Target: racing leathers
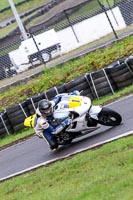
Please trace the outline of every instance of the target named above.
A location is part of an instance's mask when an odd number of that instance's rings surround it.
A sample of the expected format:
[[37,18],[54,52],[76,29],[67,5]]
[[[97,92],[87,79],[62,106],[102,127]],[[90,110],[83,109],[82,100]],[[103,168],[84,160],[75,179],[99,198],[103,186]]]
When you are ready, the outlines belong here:
[[[51,149],[53,150],[58,148],[58,144],[55,136],[54,135],[58,133],[62,130],[63,130],[65,126],[70,124],[70,122],[69,118],[67,118],[59,124],[56,125],[58,126],[54,126],[52,125],[54,120],[54,119],[53,115],[49,116],[45,116],[40,113],[39,108],[37,108],[36,113],[36,114],[34,129],[36,133],[39,137],[41,137],[45,138],[48,143],[49,144]],[[50,101],[52,105],[52,110],[53,108],[61,99],[61,95],[58,95],[60,96],[56,96],[52,101]]]

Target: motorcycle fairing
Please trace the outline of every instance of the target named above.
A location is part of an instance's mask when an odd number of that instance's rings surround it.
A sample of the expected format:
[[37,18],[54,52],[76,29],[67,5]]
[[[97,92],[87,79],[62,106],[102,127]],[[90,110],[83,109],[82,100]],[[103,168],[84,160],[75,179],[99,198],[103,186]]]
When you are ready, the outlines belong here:
[[[91,105],[91,101],[90,98],[82,96],[72,96],[69,95],[62,97],[61,101],[56,105],[54,112],[54,117],[57,118],[61,118],[63,117],[64,119],[65,113],[73,111],[78,113],[81,116],[86,113],[89,109]],[[67,118],[67,113],[66,116]]]
[[89,109],[89,114],[91,118],[98,120],[98,114],[101,112],[102,108],[101,106],[91,106],[90,111]]
[[81,106],[82,100],[82,98],[80,97],[75,96],[71,96],[69,102],[69,108],[72,108]]

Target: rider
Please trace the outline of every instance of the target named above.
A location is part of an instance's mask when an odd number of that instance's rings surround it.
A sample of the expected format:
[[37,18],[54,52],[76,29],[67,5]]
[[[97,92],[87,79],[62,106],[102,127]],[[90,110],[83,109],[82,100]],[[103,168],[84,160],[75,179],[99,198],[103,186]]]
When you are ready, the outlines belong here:
[[[53,120],[54,122],[53,111],[53,107],[58,104],[61,99],[62,95],[58,95],[51,101],[44,99],[40,101],[39,101],[37,110],[36,111],[36,115],[34,128],[37,135],[41,137],[44,137],[49,144],[51,149],[53,150],[58,148],[58,144],[56,139],[54,135],[55,134],[59,133],[60,131],[64,129],[64,127],[65,127],[70,124],[70,120],[71,119],[67,118],[59,124],[56,124],[58,125],[54,127],[52,124]],[[71,92],[70,95],[79,95],[79,92],[77,91],[73,91],[75,92]]]

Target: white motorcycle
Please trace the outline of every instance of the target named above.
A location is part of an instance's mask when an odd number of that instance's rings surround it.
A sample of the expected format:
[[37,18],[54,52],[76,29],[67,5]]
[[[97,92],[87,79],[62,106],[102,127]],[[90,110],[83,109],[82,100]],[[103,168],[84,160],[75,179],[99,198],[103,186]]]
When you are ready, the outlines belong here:
[[[79,95],[74,95],[68,94],[64,93],[66,94],[62,94],[61,101],[54,107],[54,111],[53,113],[54,119],[51,125],[56,127],[57,126],[66,118],[70,118],[71,123],[67,126],[60,132],[59,133],[54,135],[58,141],[58,145],[64,145],[69,144],[73,141],[72,140],[78,137],[88,134],[93,131],[97,129],[99,124],[107,126],[116,126],[120,124],[122,120],[122,118],[120,114],[113,110],[105,107],[99,106],[93,106],[91,103],[91,99],[88,97]],[[24,124],[26,126],[30,126],[34,127],[34,120],[36,116],[35,114],[31,116],[26,118]]]
[[73,139],[90,133],[98,128],[98,124],[104,125],[107,126],[116,126],[120,124],[122,120],[122,118],[120,114],[113,110],[105,107],[99,106],[95,106],[91,104],[91,100],[90,98],[85,96],[64,94],[62,97],[60,102],[55,106],[54,110],[54,114],[55,121],[59,121],[60,122],[64,120],[64,119],[68,117],[71,119],[71,124],[66,127],[59,133],[54,136],[58,139],[57,140],[59,145],[63,145],[71,143]]

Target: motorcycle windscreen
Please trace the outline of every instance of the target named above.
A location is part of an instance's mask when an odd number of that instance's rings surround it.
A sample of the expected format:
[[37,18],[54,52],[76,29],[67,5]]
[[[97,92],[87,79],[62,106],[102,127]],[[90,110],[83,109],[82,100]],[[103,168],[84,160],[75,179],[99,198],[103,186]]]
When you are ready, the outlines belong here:
[[69,118],[69,111],[64,111],[66,110],[62,111],[58,110],[60,111],[55,111],[53,114],[53,115],[55,119],[59,119],[63,120],[67,118],[68,116]]
[[82,98],[80,97],[75,96],[71,96],[70,99],[69,104],[69,108],[72,108],[81,106],[82,100]]
[[28,117],[24,120],[24,126],[30,127],[34,127],[35,117],[36,119],[36,114],[32,115]]

